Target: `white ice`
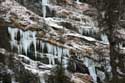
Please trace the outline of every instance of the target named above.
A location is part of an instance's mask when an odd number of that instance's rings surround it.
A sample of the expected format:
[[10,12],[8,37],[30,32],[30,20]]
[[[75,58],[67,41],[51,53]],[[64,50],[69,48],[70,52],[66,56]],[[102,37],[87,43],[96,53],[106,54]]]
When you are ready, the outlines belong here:
[[48,4],[48,0],[42,0],[42,7],[43,15],[44,19],[46,16],[47,10],[46,12],[46,7]]
[[90,74],[92,77],[94,81],[94,83],[96,83],[97,79],[97,76],[94,63],[93,61],[87,58],[84,59],[84,64],[88,67]]
[[[69,50],[65,48],[58,46],[56,46],[52,44],[45,42],[41,42],[40,40],[40,46],[42,49],[41,49],[43,53],[43,49],[46,49],[45,48],[45,44],[48,52],[48,53],[45,54],[47,57],[49,61],[50,66],[51,65],[55,65],[55,59],[56,59],[60,62],[61,62],[61,58],[68,57],[69,57]],[[65,63],[66,63],[66,61],[62,61]]]
[[101,39],[104,44],[109,44],[108,36],[104,33],[105,34],[101,34]]
[[51,18],[47,18],[45,19],[46,23],[47,24],[52,27],[59,29],[63,29],[63,26],[58,25],[58,22],[62,21],[60,19],[58,20]]
[[14,28],[13,29],[10,27],[8,27],[8,32],[10,35],[11,41],[10,39],[11,49],[14,49],[12,48],[17,47],[17,41],[14,39],[17,37],[18,29]]
[[[23,31],[20,29],[8,27],[8,32],[10,35],[11,40],[10,41],[12,50],[15,46],[17,48],[19,53],[23,53],[22,52],[23,49],[26,55],[27,55],[28,50],[28,48],[29,50],[32,43],[34,47],[34,51],[36,55],[36,32],[28,31]],[[16,39],[18,31],[20,34],[20,41],[17,41]]]

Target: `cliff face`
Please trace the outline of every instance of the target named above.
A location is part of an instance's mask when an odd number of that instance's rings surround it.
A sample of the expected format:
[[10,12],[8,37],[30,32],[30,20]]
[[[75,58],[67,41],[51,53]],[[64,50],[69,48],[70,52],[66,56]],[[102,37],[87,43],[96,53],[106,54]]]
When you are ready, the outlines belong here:
[[[65,0],[50,0],[46,1],[36,0],[4,0],[0,2],[0,59],[0,81],[4,83],[12,83],[16,82],[22,83],[54,83],[53,81],[49,82],[48,79],[54,80],[56,78],[56,74],[54,71],[57,65],[61,65],[64,72],[64,76],[70,80],[66,83],[72,82],[77,83],[91,83],[91,81],[96,82],[101,80],[102,82],[107,79],[106,75],[111,73],[111,68],[109,62],[110,61],[109,56],[109,44],[108,39],[105,33],[101,32],[101,30],[98,26],[97,19],[99,15],[97,9],[88,4],[79,1]],[[50,78],[55,76],[55,78]],[[73,79],[76,78],[76,80]]]

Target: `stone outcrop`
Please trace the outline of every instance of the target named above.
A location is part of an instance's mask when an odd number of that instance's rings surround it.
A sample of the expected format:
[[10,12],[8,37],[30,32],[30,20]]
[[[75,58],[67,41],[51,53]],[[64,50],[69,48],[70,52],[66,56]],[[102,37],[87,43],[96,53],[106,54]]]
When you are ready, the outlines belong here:
[[92,78],[87,74],[78,73],[74,73],[72,76],[71,81],[73,81],[73,83],[91,83],[92,82]]
[[[59,2],[60,0],[50,0],[50,2],[46,4],[44,12],[44,14],[42,8],[44,7],[42,4],[42,0],[5,0],[0,3],[0,46],[1,52],[0,56],[4,59],[1,59],[0,63],[2,63],[0,71],[0,75],[2,71],[7,72],[7,68],[8,69],[14,72],[15,79],[20,83],[33,83],[35,80],[35,83],[43,83],[47,82],[47,79],[50,74],[51,69],[56,65],[62,61],[64,68],[67,68],[68,64],[68,61],[73,57],[71,56],[75,56],[75,59],[79,59],[80,63],[85,64],[88,69],[90,73],[90,76],[89,74],[73,73],[73,77],[71,80],[75,83],[91,83],[91,81],[97,81],[96,71],[100,74],[95,68],[98,68],[98,70],[104,72],[102,73],[108,72],[109,74],[111,70],[110,68],[109,61],[110,63],[109,56],[109,46],[107,36],[104,34],[100,34],[97,19],[98,15],[98,11],[90,5],[86,3],[77,3],[71,0],[62,0],[64,2]],[[12,58],[10,61],[12,60],[13,64],[12,63],[12,67],[10,67],[11,63],[7,60],[9,60],[8,58]],[[4,66],[2,70],[2,67],[4,65],[3,61],[7,61],[5,66]],[[101,69],[102,65],[104,68],[106,64],[107,65],[105,69]],[[11,76],[14,76],[10,74],[10,80],[12,80]],[[76,66],[74,61],[74,70]],[[30,77],[29,79],[25,79],[26,77]],[[82,68],[84,67],[82,66],[78,66]],[[105,62],[106,59],[107,63],[103,63]],[[20,75],[21,71],[23,73]],[[79,62],[76,64],[79,65]],[[8,73],[6,73],[7,75],[8,77]],[[0,78],[0,79],[0,80],[4,78]],[[76,80],[72,79],[76,78]],[[62,3],[64,4],[59,4]],[[13,57],[10,56],[12,55]],[[108,70],[110,71],[105,71]],[[4,74],[3,72],[2,75]]]

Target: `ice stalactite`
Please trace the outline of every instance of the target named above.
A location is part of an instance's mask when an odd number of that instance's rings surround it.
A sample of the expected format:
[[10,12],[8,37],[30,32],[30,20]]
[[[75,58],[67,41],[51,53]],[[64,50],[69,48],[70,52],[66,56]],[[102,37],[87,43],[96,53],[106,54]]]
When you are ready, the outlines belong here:
[[14,28],[16,29],[11,29],[11,26],[10,28],[9,26],[8,31],[11,35],[10,37],[11,37],[10,43],[11,45],[11,49],[14,49],[12,48],[17,47],[17,41],[15,39],[17,35],[18,31],[18,29]]
[[64,57],[62,61],[63,61],[63,67],[66,69],[68,66],[68,58],[66,57]]
[[101,39],[104,44],[109,44],[108,36],[104,33],[105,34],[101,34]]
[[[47,65],[47,64],[40,63],[37,61],[35,61],[26,56],[22,55],[18,55],[19,58],[21,58],[21,61],[25,67],[25,69],[29,70],[30,71],[35,75],[38,75],[39,77],[40,83],[46,83],[47,76],[50,75],[50,69],[53,67],[51,65]],[[24,63],[27,62],[29,63]],[[46,69],[47,69],[47,70],[46,71]]]
[[42,7],[43,15],[44,19],[46,16],[47,10],[46,12],[46,7],[48,4],[48,0],[42,0]]
[[[17,29],[9,27],[8,28],[8,33],[10,34],[11,42],[10,40],[11,44],[11,45],[12,50],[14,46],[15,47],[17,48],[19,53],[22,53],[22,49],[24,51],[27,56],[28,51],[30,48],[30,47],[32,43],[34,47],[34,51],[36,55],[36,32],[28,31],[22,31],[21,29]],[[17,34],[19,31],[20,40],[17,40]]]
[[21,29],[20,31],[20,35],[21,37],[20,42],[20,46],[19,44],[20,48],[19,50],[22,50],[22,48],[27,56],[28,50],[29,49],[30,47],[32,43],[34,47],[34,51],[36,55],[36,36],[35,38],[36,32],[29,31],[23,32]]
[[47,54],[47,57],[49,61],[49,64],[55,65],[55,59],[54,55],[50,54]]
[[94,36],[95,32],[96,34],[96,30],[93,26],[93,28],[88,26],[82,26],[84,27],[80,27],[79,31],[81,35],[92,36]]
[[82,26],[80,27],[79,28],[79,33],[83,35],[90,35],[88,36],[92,35],[93,37],[93,33],[94,35],[97,31],[97,27],[96,29],[95,24],[90,17],[84,16],[85,17],[81,19]]
[[84,63],[88,68],[91,76],[92,76],[94,83],[98,82],[97,81],[97,76],[94,63],[91,59],[86,58],[84,59]]
[[36,57],[37,54],[36,45],[36,39],[37,41],[36,36],[36,32],[32,32],[32,39],[34,40],[32,40],[34,48],[35,53],[34,51]]
[[[38,47],[41,47],[42,52],[44,53],[46,52],[42,51],[46,49],[47,51],[46,55],[49,61],[49,64],[55,65],[56,64],[55,62],[56,58],[59,62],[61,62],[61,58],[67,59],[63,57],[68,57],[69,55],[69,49],[64,48],[59,46],[53,45],[49,43],[45,42],[41,42],[40,40],[40,46]],[[66,60],[63,60],[64,64],[66,63]]]
[[78,0],[75,1],[77,2],[75,3],[80,4],[80,1]]

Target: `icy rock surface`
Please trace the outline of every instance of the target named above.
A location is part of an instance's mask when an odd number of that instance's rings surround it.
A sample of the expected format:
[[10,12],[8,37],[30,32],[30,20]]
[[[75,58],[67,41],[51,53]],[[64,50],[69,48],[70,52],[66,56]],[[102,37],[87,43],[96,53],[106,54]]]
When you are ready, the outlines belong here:
[[[25,69],[31,72],[36,75],[37,74],[40,79],[41,83],[45,83],[46,81],[46,75],[50,74],[50,69],[56,65],[57,65],[57,63],[62,61],[62,63],[65,69],[67,68],[68,64],[68,60],[69,60],[71,56],[78,56],[81,61],[88,67],[90,74],[90,75],[95,83],[96,83],[97,79],[97,76],[95,67],[100,66],[98,67],[103,66],[109,64],[109,62],[108,62],[103,65],[103,64],[98,61],[101,59],[100,56],[105,59],[105,57],[109,57],[109,52],[107,50],[109,49],[109,45],[107,36],[105,34],[99,35],[97,36],[101,37],[101,41],[97,39],[96,38],[97,34],[99,31],[98,22],[97,24],[95,18],[85,14],[83,13],[89,9],[89,8],[88,4],[84,4],[78,0],[76,2],[78,3],[73,3],[71,2],[70,4],[66,2],[60,5],[56,4],[52,4],[48,3],[48,0],[40,0],[41,3],[37,2],[37,0],[29,0],[29,4],[27,1],[26,4],[28,5],[22,4],[26,6],[25,7],[20,5],[20,4],[13,0],[7,0],[1,4],[0,5],[1,8],[6,9],[9,11],[4,13],[3,15],[2,12],[0,17],[4,18],[4,21],[11,23],[8,25],[12,26],[16,27],[17,28],[10,27],[8,26],[8,31],[10,38],[10,43],[12,52],[16,52],[15,51],[16,48],[18,55],[17,53],[16,59],[20,61],[23,65]],[[48,12],[47,9],[55,11],[53,16],[51,17],[47,17]],[[36,11],[35,13],[29,10],[33,9],[34,10],[35,6],[37,13]],[[110,65],[108,65],[109,73],[110,71]],[[42,62],[47,58],[46,63]],[[30,58],[35,55],[35,59]],[[41,60],[37,61],[37,59],[38,58]],[[94,62],[98,63],[99,64],[94,64]],[[2,53],[6,54],[5,53],[4,50]],[[42,12],[38,13],[40,10]],[[43,15],[44,16],[39,16],[39,15]],[[120,43],[121,48],[123,49],[121,45]],[[68,0],[63,0],[66,1]]]

